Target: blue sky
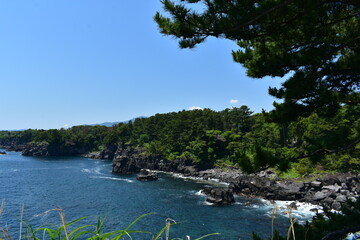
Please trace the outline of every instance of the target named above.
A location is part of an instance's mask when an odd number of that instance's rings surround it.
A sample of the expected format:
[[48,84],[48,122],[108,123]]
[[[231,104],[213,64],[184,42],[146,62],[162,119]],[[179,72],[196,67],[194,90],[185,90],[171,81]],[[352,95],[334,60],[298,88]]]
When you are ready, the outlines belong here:
[[245,69],[240,65],[232,61],[231,50],[237,50],[235,42],[221,39],[209,39],[203,44],[194,49],[179,50],[176,40],[160,34],[152,18],[157,11],[161,11],[160,0],[0,0],[0,117],[0,129],[44,129],[105,122],[110,121],[124,121],[136,117],[183,110],[193,107],[210,108],[214,110],[220,110],[234,106],[248,105],[252,111],[258,112],[262,109],[271,110],[274,99],[266,93],[269,86],[279,86],[280,79],[251,79],[245,75]]

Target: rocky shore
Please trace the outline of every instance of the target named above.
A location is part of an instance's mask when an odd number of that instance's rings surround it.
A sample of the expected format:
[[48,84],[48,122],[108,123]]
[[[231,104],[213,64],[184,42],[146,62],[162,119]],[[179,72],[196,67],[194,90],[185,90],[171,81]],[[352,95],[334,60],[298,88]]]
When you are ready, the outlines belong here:
[[135,148],[130,145],[124,144],[115,144],[107,146],[104,150],[97,152],[86,153],[86,149],[82,149],[76,148],[70,145],[65,147],[57,147],[44,144],[34,144],[18,145],[14,144],[6,148],[15,151],[21,150],[23,155],[36,156],[43,156],[80,155],[95,159],[106,159],[112,161],[112,172],[124,174],[138,173],[143,169],[147,169],[168,172],[179,173],[185,176],[201,178],[205,180],[211,179],[215,179],[229,184],[228,188],[220,190],[216,189],[213,191],[210,189],[204,191],[214,203],[218,203],[219,205],[231,203],[230,193],[246,196],[259,197],[270,200],[279,200],[308,202],[313,204],[320,205],[328,209],[340,210],[341,204],[347,201],[354,201],[359,197],[360,191],[360,175],[351,174],[349,173],[330,175],[310,181],[284,181],[277,179],[275,174],[269,170],[261,172],[257,174],[244,174],[238,169],[234,168],[218,169],[220,168],[202,170],[191,161],[184,159],[178,159],[171,161],[166,160],[158,155],[149,155],[141,148]]
[[[229,193],[247,196],[259,197],[270,200],[278,200],[308,202],[313,204],[320,205],[327,209],[340,210],[342,204],[348,200],[354,201],[359,197],[360,189],[360,175],[356,175],[348,173],[344,174],[329,175],[312,181],[301,182],[293,181],[283,181],[276,179],[276,175],[270,171],[263,171],[257,174],[244,174],[238,169],[234,168],[220,169],[218,168],[200,171],[192,162],[185,159],[179,159],[172,161],[168,161],[161,158],[161,156],[151,155],[149,156],[144,153],[143,149],[136,149],[128,145],[124,145],[112,146],[97,154],[85,155],[88,157],[112,160],[113,164],[112,172],[117,173],[138,173],[142,169],[148,169],[169,172],[180,173],[186,176],[201,178],[205,180],[210,179],[215,179],[229,184],[228,188],[221,191],[217,189],[211,190],[203,190],[207,195],[220,205],[232,202]],[[223,196],[223,202],[219,202],[219,198],[214,196]]]

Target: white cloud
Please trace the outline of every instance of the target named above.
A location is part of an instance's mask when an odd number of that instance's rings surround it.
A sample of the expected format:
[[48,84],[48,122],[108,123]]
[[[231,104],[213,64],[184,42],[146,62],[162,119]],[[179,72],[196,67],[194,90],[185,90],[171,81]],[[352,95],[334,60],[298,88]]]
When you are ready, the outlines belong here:
[[191,106],[193,107],[189,107],[189,110],[203,110],[203,108],[196,106]]
[[234,99],[230,100],[231,105],[232,104],[234,104],[238,103],[239,100],[235,100]]
[[65,129],[69,128],[69,126],[70,125],[66,124],[65,125],[64,124],[62,128],[66,128]]

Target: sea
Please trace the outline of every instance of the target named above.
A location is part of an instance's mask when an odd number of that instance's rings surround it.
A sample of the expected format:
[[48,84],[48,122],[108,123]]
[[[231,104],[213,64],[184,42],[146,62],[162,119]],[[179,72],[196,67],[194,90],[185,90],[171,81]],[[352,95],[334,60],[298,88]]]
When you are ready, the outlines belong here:
[[[130,230],[142,230],[150,233],[136,234],[131,238],[125,235],[124,239],[149,240],[164,228],[166,221],[170,223],[169,239],[186,239],[187,235],[192,240],[213,233],[218,233],[207,237],[204,240],[243,240],[252,239],[252,233],[256,232],[260,237],[270,238],[274,228],[286,236],[289,226],[289,212],[286,206],[290,202],[279,202],[273,203],[260,199],[235,196],[236,203],[226,206],[215,206],[206,202],[206,196],[201,193],[201,189],[208,187],[226,187],[225,183],[184,177],[180,175],[167,173],[159,173],[159,180],[155,181],[142,182],[136,180],[136,175],[124,175],[111,173],[112,165],[111,161],[97,160],[81,157],[35,157],[23,156],[17,152],[7,152],[7,155],[0,155],[0,200],[2,204],[0,219],[0,229],[8,229],[12,239],[19,239],[20,229],[25,232],[27,224],[34,229],[50,225],[61,226],[60,211],[64,214],[67,223],[80,218],[87,217],[71,225],[75,228],[84,225],[96,225],[99,218],[104,221],[103,231],[108,232],[127,228],[131,224],[140,217],[130,228]],[[292,220],[302,223],[311,220],[315,213],[310,210],[317,206],[298,203],[298,210],[290,212]],[[165,232],[160,239],[166,239]]]

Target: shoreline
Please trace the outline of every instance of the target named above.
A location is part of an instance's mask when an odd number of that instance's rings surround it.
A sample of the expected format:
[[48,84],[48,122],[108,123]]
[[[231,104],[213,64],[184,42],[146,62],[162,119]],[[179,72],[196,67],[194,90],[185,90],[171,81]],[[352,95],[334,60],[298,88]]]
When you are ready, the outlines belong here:
[[[192,178],[200,180],[210,180],[219,183],[225,183],[229,191],[236,195],[251,197],[273,201],[292,201],[305,202],[324,207],[326,209],[339,211],[342,204],[349,200],[354,202],[359,198],[360,190],[360,175],[348,173],[340,173],[322,176],[313,181],[304,181],[300,182],[292,180],[281,180],[277,179],[274,173],[268,170],[255,174],[244,174],[239,169],[233,168],[215,168],[199,171],[196,166],[192,162],[185,159],[179,159],[171,161],[165,160],[160,156],[154,155],[146,156],[139,150],[127,145],[120,145],[111,151],[107,148],[101,152],[73,155],[96,159],[111,160],[113,165],[112,172],[121,174],[132,173],[138,173],[142,168],[173,174],[177,174],[182,178]],[[9,148],[5,146],[0,146],[5,149],[15,151],[20,149]]]

